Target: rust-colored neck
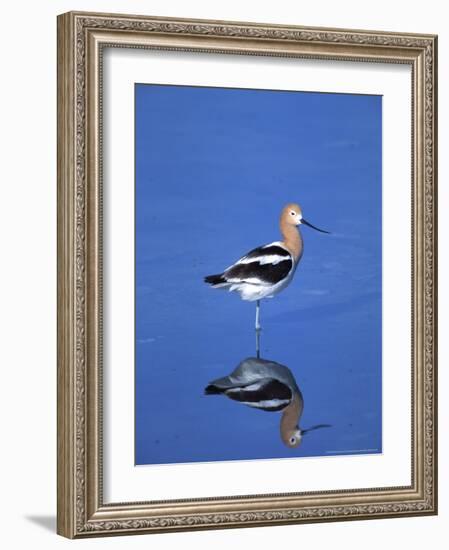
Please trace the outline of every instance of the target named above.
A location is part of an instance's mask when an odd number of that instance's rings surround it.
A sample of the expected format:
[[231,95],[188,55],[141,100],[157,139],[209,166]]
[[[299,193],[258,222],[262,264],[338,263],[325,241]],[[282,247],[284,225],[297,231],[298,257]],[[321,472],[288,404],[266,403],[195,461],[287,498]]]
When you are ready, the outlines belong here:
[[293,255],[296,262],[301,258],[303,251],[303,240],[299,228],[286,221],[283,215],[280,220],[280,228],[283,238],[283,243],[287,248]]
[[297,429],[300,416],[302,412],[302,404],[299,398],[298,394],[295,394],[292,399],[291,403],[286,407],[282,415],[280,425],[281,438],[288,446],[289,440],[293,432]]

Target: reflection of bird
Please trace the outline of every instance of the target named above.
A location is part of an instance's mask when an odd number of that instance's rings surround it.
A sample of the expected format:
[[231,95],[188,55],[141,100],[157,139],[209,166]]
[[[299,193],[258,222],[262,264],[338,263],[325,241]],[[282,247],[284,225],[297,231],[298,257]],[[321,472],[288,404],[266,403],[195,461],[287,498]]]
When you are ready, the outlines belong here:
[[238,291],[243,300],[256,301],[256,330],[260,330],[260,299],[273,297],[289,284],[294,274],[303,252],[303,242],[299,227],[301,223],[327,234],[328,232],[313,226],[302,217],[302,211],[298,204],[288,204],[283,208],[280,218],[280,227],[283,239],[254,249],[219,274],[206,276],[205,281],[215,288],[226,288],[232,291]]
[[267,411],[283,411],[280,424],[281,440],[288,446],[293,448],[299,446],[303,435],[310,430],[328,426],[324,425],[315,426],[306,430],[301,430],[298,425],[303,409],[304,404],[303,397],[292,373],[288,368],[275,362],[251,357],[243,360],[230,375],[212,381],[205,389],[205,394],[209,395],[218,394],[223,394],[231,399],[252,407]]

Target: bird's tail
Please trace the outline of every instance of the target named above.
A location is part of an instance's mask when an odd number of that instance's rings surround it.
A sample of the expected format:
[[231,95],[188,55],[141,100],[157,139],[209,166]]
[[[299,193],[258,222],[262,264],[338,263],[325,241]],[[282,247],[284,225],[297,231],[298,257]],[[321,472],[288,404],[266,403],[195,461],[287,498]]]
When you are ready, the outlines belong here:
[[217,395],[222,393],[226,390],[224,388],[220,388],[216,386],[213,384],[209,384],[204,390],[204,394],[207,395]]
[[227,284],[227,282],[223,274],[217,274],[213,275],[209,275],[204,277],[204,281],[212,286],[217,286],[225,284]]
[[225,392],[236,385],[236,383],[231,381],[228,376],[224,376],[226,377],[219,378],[212,381],[207,385],[204,391],[205,395],[212,395],[221,394]]

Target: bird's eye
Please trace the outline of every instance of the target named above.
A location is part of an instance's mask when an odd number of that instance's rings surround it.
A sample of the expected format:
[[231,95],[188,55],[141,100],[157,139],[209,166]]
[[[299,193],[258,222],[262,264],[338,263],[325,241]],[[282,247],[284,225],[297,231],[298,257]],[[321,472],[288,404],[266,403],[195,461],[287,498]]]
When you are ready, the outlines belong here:
[[290,443],[293,444],[295,444],[296,440],[296,439],[295,437],[291,437],[290,439]]
[[293,210],[291,213],[292,217],[293,216],[296,214]]

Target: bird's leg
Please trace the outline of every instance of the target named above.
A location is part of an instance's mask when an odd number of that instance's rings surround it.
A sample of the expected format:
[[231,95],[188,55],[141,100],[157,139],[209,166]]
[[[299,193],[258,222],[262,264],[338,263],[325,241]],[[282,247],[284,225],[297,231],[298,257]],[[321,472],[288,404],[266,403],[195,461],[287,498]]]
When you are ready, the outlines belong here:
[[256,329],[256,355],[257,359],[260,359],[260,335],[261,329],[259,328],[260,329]]
[[256,340],[256,356],[259,360],[260,356],[260,334],[261,330],[260,319],[260,300],[257,300],[256,305],[256,318],[255,322]]
[[261,330],[260,319],[260,300],[257,300],[256,303],[256,314],[255,327],[256,331],[259,330]]

